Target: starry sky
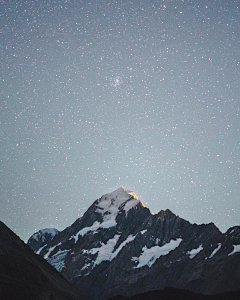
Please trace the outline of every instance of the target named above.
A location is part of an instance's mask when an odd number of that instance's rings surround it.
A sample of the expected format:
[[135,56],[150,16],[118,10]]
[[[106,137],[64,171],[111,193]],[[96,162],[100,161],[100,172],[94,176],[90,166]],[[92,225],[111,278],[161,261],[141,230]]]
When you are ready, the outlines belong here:
[[48,227],[54,227],[61,230],[73,223],[97,198],[122,186],[135,192],[153,214],[168,208],[181,217],[197,224],[213,222],[224,232],[231,226],[240,225],[240,97],[240,1],[236,0],[28,0],[19,1],[0,1],[1,25],[1,65],[0,138],[1,142],[0,171],[0,219],[25,241],[37,230]]

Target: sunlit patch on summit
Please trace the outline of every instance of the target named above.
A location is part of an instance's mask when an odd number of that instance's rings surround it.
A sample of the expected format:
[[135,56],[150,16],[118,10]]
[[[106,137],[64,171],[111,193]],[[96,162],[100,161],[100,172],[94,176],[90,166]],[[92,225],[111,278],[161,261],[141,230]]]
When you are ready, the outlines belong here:
[[129,210],[140,202],[136,194],[132,191],[126,191],[123,186],[122,187],[110,193],[104,195],[99,199],[98,206],[99,210],[97,211],[103,214],[107,212],[112,213],[110,214],[115,214],[119,212],[119,209],[124,207],[125,212],[128,212]]

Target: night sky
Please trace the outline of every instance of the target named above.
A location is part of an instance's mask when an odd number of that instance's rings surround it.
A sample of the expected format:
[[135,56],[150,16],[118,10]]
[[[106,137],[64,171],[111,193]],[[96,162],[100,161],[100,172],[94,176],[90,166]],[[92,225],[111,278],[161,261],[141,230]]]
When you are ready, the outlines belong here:
[[153,214],[168,208],[181,217],[198,224],[213,222],[224,232],[231,226],[240,224],[240,29],[240,0],[118,0],[43,0],[7,1],[0,0],[1,22],[1,86],[0,119],[1,123],[0,206],[0,219],[26,241],[36,231],[50,226],[62,230],[74,222],[97,198],[122,186],[135,192]]

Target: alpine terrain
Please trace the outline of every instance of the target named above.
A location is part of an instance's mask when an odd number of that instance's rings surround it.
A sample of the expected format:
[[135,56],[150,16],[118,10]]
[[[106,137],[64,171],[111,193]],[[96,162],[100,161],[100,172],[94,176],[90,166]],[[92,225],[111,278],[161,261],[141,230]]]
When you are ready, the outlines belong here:
[[159,290],[168,287],[183,289],[202,294],[214,294],[240,289],[240,226],[232,227],[225,233],[221,233],[213,223],[200,225],[192,224],[176,215],[169,210],[161,211],[155,215],[151,214],[150,210],[143,205],[134,192],[127,191],[122,187],[113,192],[104,195],[93,203],[82,217],[76,220],[73,224],[62,231],[44,238],[45,231],[40,231],[29,239],[28,244],[34,251],[42,256],[53,266],[71,283],[96,299],[104,299],[118,295],[130,296],[149,291]]

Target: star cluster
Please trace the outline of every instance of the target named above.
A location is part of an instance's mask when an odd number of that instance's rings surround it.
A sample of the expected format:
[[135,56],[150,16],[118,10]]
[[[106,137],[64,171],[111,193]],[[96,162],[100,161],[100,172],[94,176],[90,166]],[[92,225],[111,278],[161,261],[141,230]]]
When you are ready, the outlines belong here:
[[171,0],[134,0],[130,1],[112,0],[39,0],[11,1],[0,1],[2,43],[0,48],[1,54],[1,168],[0,176],[1,202],[0,219],[25,240],[36,230],[47,227],[55,227],[61,230],[81,216],[98,197],[123,185],[128,189],[132,189],[153,213],[168,208],[180,216],[192,222],[202,223],[213,222],[223,231],[234,225],[239,225],[240,165],[240,55],[240,1]]

